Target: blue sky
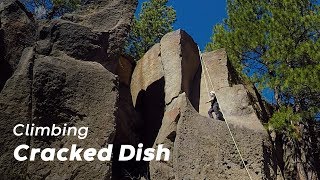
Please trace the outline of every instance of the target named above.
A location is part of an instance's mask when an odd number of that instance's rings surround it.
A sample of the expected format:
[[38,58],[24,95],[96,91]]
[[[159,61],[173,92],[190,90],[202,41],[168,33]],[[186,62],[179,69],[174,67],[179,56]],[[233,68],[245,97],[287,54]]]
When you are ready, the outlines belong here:
[[[221,22],[227,16],[226,9],[226,0],[169,0],[169,5],[173,6],[176,11],[177,15],[177,21],[174,25],[174,29],[182,29],[188,32],[194,39],[196,43],[198,43],[199,47],[203,50],[205,46],[210,40],[212,34],[212,30],[214,25]],[[147,0],[139,0],[139,5],[137,11],[139,13],[141,6],[142,2]]]

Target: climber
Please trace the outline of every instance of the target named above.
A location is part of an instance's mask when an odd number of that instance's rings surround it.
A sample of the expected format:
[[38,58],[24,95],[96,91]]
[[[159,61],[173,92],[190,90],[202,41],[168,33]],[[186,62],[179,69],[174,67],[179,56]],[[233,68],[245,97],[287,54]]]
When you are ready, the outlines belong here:
[[212,114],[214,112],[216,117],[215,119],[220,120],[224,120],[223,117],[222,113],[220,111],[218,102],[215,94],[214,91],[212,91],[208,94],[210,95],[210,100],[207,102],[205,103],[207,103],[211,102],[211,106],[208,112],[209,116],[209,117],[214,119],[214,118]]

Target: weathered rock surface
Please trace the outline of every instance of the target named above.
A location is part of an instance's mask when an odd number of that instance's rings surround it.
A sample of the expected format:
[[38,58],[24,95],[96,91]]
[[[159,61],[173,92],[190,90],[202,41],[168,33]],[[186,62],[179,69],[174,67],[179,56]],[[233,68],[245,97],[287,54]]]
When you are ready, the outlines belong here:
[[[208,179],[212,180],[229,179],[249,179],[248,175],[242,164],[224,121],[213,121],[212,119],[204,117],[198,114],[194,109],[184,93],[182,93],[168,106],[163,119],[162,126],[159,132],[155,145],[162,144],[171,149],[171,159],[167,162],[160,162],[152,161],[150,164],[150,170],[151,178],[160,180],[171,179]],[[230,127],[233,134],[249,170],[249,172],[253,179],[266,179],[270,178],[268,162],[269,159],[265,159],[264,154],[265,147],[269,146],[268,136],[266,132],[258,132],[247,128],[231,125]]]
[[141,90],[145,90],[154,82],[162,78],[165,78],[165,85],[164,92],[166,95],[165,103],[168,104],[182,92],[185,92],[195,108],[198,109],[199,101],[199,91],[200,87],[197,83],[200,78],[201,69],[199,51],[197,45],[189,35],[184,30],[178,30],[167,34],[162,38],[160,43],[153,46],[143,57],[138,63],[132,77],[133,81],[131,84],[131,91],[133,99],[133,103],[136,104],[138,95]]
[[[138,61],[136,68],[134,70],[132,77],[133,81],[131,83],[131,88],[130,86],[131,91],[133,104],[136,105],[138,96],[140,91],[146,91],[147,88],[153,83],[159,80],[164,77],[163,67],[162,66],[161,59],[160,44],[158,43],[153,46],[142,58],[142,59]],[[153,69],[152,71],[150,70]]]
[[[62,18],[50,21],[33,21],[31,16],[26,12],[22,4],[17,1],[1,1],[0,7],[1,15],[0,46],[6,48],[1,50],[1,54],[11,55],[0,61],[9,64],[13,71],[19,63],[17,69],[11,78],[5,79],[6,84],[0,94],[1,152],[0,159],[0,179],[17,179],[21,178],[38,179],[111,179],[112,173],[111,162],[102,162],[97,160],[90,162],[45,162],[38,159],[33,162],[17,162],[12,155],[15,148],[22,143],[35,148],[70,148],[73,143],[83,148],[94,148],[99,149],[105,147],[109,143],[114,143],[117,128],[126,126],[117,126],[120,110],[126,113],[135,113],[117,106],[130,104],[133,110],[129,88],[119,88],[119,79],[115,75],[121,50],[137,4],[135,0],[128,1],[120,0],[106,1],[92,1],[79,11]],[[46,126],[50,127],[54,124],[62,126],[89,127],[88,136],[82,140],[77,137],[64,136],[54,137],[31,137],[27,136],[17,137],[12,134],[13,127],[19,123],[26,125],[33,123],[37,126]],[[20,36],[22,44],[18,44],[13,54],[8,47],[8,41],[12,47]],[[29,40],[22,35],[28,35],[33,33],[38,34]],[[16,31],[9,32],[16,29],[10,23],[19,25]],[[123,82],[128,82],[129,77],[123,77]],[[120,99],[119,91],[125,91]],[[18,31],[27,31],[21,35]],[[23,55],[18,55],[25,48]],[[33,46],[26,49],[25,46]]]
[[23,144],[30,142],[30,138],[26,136],[16,137],[13,133],[13,128],[17,123],[26,124],[30,122],[32,117],[31,109],[32,103],[31,105],[32,100],[31,93],[32,82],[30,79],[33,73],[29,71],[32,66],[34,53],[32,48],[29,48],[24,51],[19,65],[12,78],[8,79],[7,85],[0,94],[0,148],[0,177],[7,179],[17,178],[17,179],[25,177],[27,169],[27,162],[19,162],[14,159],[13,154],[14,150],[18,145]]
[[[205,87],[203,74],[205,71],[201,68],[198,48],[184,31],[178,31],[165,35],[160,44],[160,55],[161,63],[157,64],[163,66],[164,82],[165,108],[162,115],[161,126],[158,131],[153,147],[156,148],[158,144],[163,144],[172,151],[170,162],[160,162],[152,161],[150,164],[150,173],[151,179],[245,179],[249,177],[236,150],[226,125],[224,121],[216,121],[202,116],[198,114],[194,105],[190,99],[197,96],[200,101],[200,112],[207,116],[207,110],[210,108],[205,106],[204,102],[208,100],[207,91],[203,89]],[[230,127],[248,168],[249,172],[253,179],[260,179],[269,178],[273,172],[270,167],[271,157],[267,151],[270,146],[269,137],[267,133],[264,129],[252,104],[251,98],[248,93],[244,85],[240,84],[239,78],[231,73],[234,73],[227,63],[227,57],[224,51],[221,50],[213,53],[204,54],[204,61],[210,61],[211,64],[207,64],[215,74],[212,75],[217,97],[220,103],[221,109],[226,111],[225,117],[230,123]],[[153,71],[143,71],[135,70],[132,83],[131,82],[133,101],[137,102],[136,108],[140,102],[139,98],[135,99],[136,94],[146,88],[139,84],[144,81],[135,81],[142,77],[152,77],[147,80],[153,82],[157,79]],[[149,58],[148,53],[137,65],[137,69],[142,64],[147,67],[146,62],[151,63],[154,58]],[[196,96],[190,95],[197,86],[201,88],[201,93]],[[152,111],[157,112],[162,111],[162,106],[152,106]],[[158,97],[149,96],[148,100],[143,100],[142,103],[151,101]],[[144,105],[140,111],[151,111]],[[219,61],[211,61],[212,57],[220,59]],[[152,47],[153,54],[159,54]],[[158,67],[155,71],[162,71]]]
[[92,3],[86,4],[86,7],[72,14],[63,15],[62,20],[56,20],[43,25],[40,31],[40,41],[37,42],[38,47],[37,51],[40,53],[44,53],[56,56],[61,52],[77,59],[99,62],[111,72],[116,73],[116,69],[118,64],[118,60],[126,37],[128,33],[135,8],[136,2],[135,0],[125,1],[123,0],[103,1],[93,1]]
[[[6,168],[0,173],[4,173],[0,177],[14,177],[18,174],[25,178],[26,175],[32,179],[42,179],[47,178],[52,179],[75,178],[104,179],[111,176],[111,164],[103,162],[97,160],[92,162],[63,162],[55,161],[51,163],[45,162],[41,160],[27,163],[19,163],[10,156],[10,160],[5,154],[12,155],[14,148],[21,144],[27,144],[32,147],[41,148],[49,147],[58,148],[70,148],[72,144],[77,144],[82,147],[91,147],[99,149],[112,142],[115,134],[115,122],[117,99],[118,95],[116,79],[115,75],[111,73],[98,63],[78,61],[67,57],[61,58],[56,58],[45,56],[39,56],[35,59],[31,48],[27,50],[22,58],[18,69],[13,76],[8,82],[0,95],[1,109],[0,121],[3,125],[2,143],[4,151],[0,161],[1,167]],[[54,124],[62,127],[65,122],[68,126],[83,127],[89,127],[89,133],[87,138],[83,140],[78,139],[78,137],[58,137],[54,138],[44,137],[15,137],[12,132],[14,125],[19,123],[25,124],[34,122],[35,126],[50,127]],[[90,173],[86,172],[90,169]]]
[[[76,144],[81,147],[100,149],[113,142],[115,133],[115,119],[117,108],[117,102],[118,94],[116,77],[99,64],[94,62],[89,62],[77,61],[66,58],[61,58],[43,57],[41,56],[34,61],[33,74],[33,117],[32,121],[37,126],[49,126],[52,124],[62,125],[66,122],[69,126],[82,127],[88,127],[89,131],[88,136],[82,140],[77,137],[60,137],[53,139],[31,138],[31,146],[45,148],[45,147],[70,148],[72,144]],[[50,165],[42,160],[28,164],[28,175],[32,179],[41,179],[45,177],[52,179],[60,179],[68,177],[75,177],[81,179],[101,179],[110,178],[111,174],[111,163],[96,160],[92,162],[57,162]],[[90,169],[90,173],[86,172]]]
[[193,93],[199,93],[195,88],[199,87],[195,83],[195,77],[199,69],[200,61],[199,51],[197,44],[193,40],[184,30],[179,30],[166,34],[161,40],[161,61],[163,65],[164,72],[164,76],[166,81],[165,86],[165,95],[166,93],[165,101],[167,105],[182,92],[186,92],[187,97],[188,97],[195,108],[197,109],[198,105],[197,101],[198,97],[193,97]]
[[127,56],[121,55],[121,57],[119,59],[116,73],[119,77],[120,84],[121,83],[122,83],[127,86],[130,87],[132,76],[134,70],[136,65],[136,63],[132,58]]
[[6,0],[0,2],[0,57],[0,92],[3,87],[5,83],[10,77],[16,69],[23,51],[27,47],[32,46],[35,40],[36,29],[36,24],[32,16],[23,6],[19,1],[10,0]]
[[217,51],[205,53],[202,55],[203,67],[201,82],[201,95],[199,108],[200,110],[200,114],[204,116],[209,117],[207,112],[210,107],[210,103],[206,103],[209,99],[209,91],[215,91],[220,107],[223,113],[225,119],[234,125],[243,126],[250,129],[258,131],[265,131],[262,125],[257,112],[258,108],[263,109],[265,108],[258,105],[258,98],[252,98],[253,95],[257,97],[256,92],[252,92],[247,89],[245,85],[241,84],[238,77],[234,72],[229,62],[228,62],[226,53],[223,48]]

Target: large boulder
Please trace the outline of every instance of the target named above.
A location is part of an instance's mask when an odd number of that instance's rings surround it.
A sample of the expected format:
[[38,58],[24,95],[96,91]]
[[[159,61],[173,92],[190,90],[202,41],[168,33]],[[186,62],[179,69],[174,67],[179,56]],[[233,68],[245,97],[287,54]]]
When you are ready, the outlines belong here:
[[[96,160],[92,162],[64,162],[62,165],[58,160],[50,163],[38,159],[34,162],[25,163],[25,162],[20,163],[13,159],[12,155],[14,148],[21,144],[28,144],[32,148],[44,148],[48,147],[55,148],[70,148],[72,144],[77,144],[81,147],[94,148],[100,149],[113,142],[115,131],[115,118],[117,111],[116,107],[118,98],[117,83],[115,75],[111,73],[98,63],[78,61],[65,57],[57,58],[46,56],[39,56],[34,59],[32,47],[30,48],[21,59],[18,69],[6,85],[0,95],[1,108],[0,121],[3,125],[3,129],[1,137],[4,137],[2,145],[5,152],[2,153],[0,164],[3,169],[1,177],[7,177],[8,179],[19,176],[24,177],[28,176],[32,179],[42,179],[46,178],[53,179],[85,178],[96,179],[103,179],[111,177],[111,164]],[[77,137],[61,136],[53,138],[51,137],[15,137],[12,132],[13,127],[19,123],[26,124],[33,123],[37,126],[50,127],[54,124],[63,127],[65,123],[69,126],[82,127],[89,127],[88,137],[82,140]]]
[[[77,137],[58,137],[54,139],[31,138],[31,146],[45,148],[45,147],[70,148],[72,144],[76,144],[81,147],[99,149],[107,146],[107,144],[113,143],[115,132],[115,118],[117,110],[117,102],[118,98],[117,81],[115,75],[111,73],[98,63],[92,62],[75,61],[67,58],[57,58],[41,56],[34,61],[33,74],[33,117],[32,121],[37,126],[49,126],[53,124],[62,125],[65,123],[69,126],[82,127],[89,127],[88,136],[82,140]],[[81,179],[87,178],[90,179],[103,179],[111,177],[111,163],[103,162],[97,160],[90,162],[64,162],[63,164],[57,162],[50,165],[40,160],[28,165],[28,176],[41,179],[45,177],[55,179],[75,177]]]
[[32,48],[27,48],[23,53],[20,63],[17,69],[12,77],[8,80],[7,85],[0,94],[0,147],[0,177],[7,179],[17,178],[17,179],[25,177],[27,169],[27,162],[19,162],[14,159],[13,155],[14,149],[21,144],[25,144],[31,139],[26,136],[18,137],[13,134],[13,128],[17,123],[26,124],[30,122],[32,117],[32,95],[32,82],[30,78],[32,76],[32,72],[29,71],[32,66],[34,53]]

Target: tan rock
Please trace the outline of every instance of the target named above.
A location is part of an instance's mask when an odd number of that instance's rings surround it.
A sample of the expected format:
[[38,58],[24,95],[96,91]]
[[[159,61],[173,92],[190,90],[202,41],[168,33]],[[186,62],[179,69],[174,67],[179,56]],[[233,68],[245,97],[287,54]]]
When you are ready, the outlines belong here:
[[136,101],[139,93],[142,90],[146,91],[145,90],[153,83],[157,81],[163,77],[164,75],[163,68],[161,63],[160,50],[160,44],[155,44],[138,62],[132,76],[131,89],[131,93],[133,101],[134,106],[136,105]]
[[200,93],[193,89],[195,86],[194,81],[197,73],[199,69],[200,62],[199,51],[197,45],[189,35],[185,31],[181,30],[179,30],[166,34],[161,40],[161,59],[163,66],[164,70],[165,82],[165,92],[166,96],[165,101],[167,105],[176,97],[181,93],[185,92],[187,96],[190,100],[194,107],[198,107],[197,100],[198,97],[193,95],[195,93]]
[[210,91],[215,91],[219,104],[221,110],[226,120],[235,125],[244,126],[251,129],[255,130],[264,131],[264,127],[262,125],[260,121],[259,116],[256,112],[256,109],[252,106],[255,102],[250,97],[250,93],[244,85],[240,83],[239,77],[235,72],[231,65],[228,61],[226,53],[224,49],[222,49],[215,51],[202,54],[202,66],[203,68],[201,82],[201,88],[200,103],[199,107],[201,115],[209,117],[207,112],[210,107],[210,103],[206,103],[209,99],[208,95]]
[[[239,154],[236,150],[226,125],[224,121],[213,121],[212,119],[206,118],[198,114],[194,109],[185,94],[184,92],[168,106],[163,118],[163,122],[156,140],[154,147],[157,147],[158,144],[162,144],[171,150],[171,159],[167,162],[158,162],[154,161],[150,162],[150,171],[151,179],[167,180],[168,179],[207,179],[214,180],[229,179],[233,180],[244,179],[250,179],[241,162]],[[264,163],[268,161],[265,149],[270,145],[266,131],[256,131],[243,127],[235,126],[231,124],[230,127],[233,134],[251,175],[252,179],[259,179],[270,178],[269,171],[270,167]]]

